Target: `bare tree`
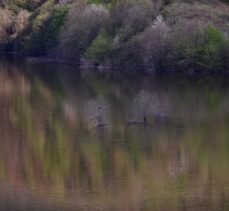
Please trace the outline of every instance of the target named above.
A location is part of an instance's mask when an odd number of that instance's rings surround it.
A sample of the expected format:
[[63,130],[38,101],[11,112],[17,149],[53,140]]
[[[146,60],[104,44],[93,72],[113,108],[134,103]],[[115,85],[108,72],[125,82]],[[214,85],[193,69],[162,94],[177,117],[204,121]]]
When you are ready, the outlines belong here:
[[84,113],[87,121],[89,121],[89,124],[98,127],[104,126],[108,124],[109,114],[108,104],[104,98],[102,97],[98,97],[94,99],[87,102],[84,108]]
[[149,123],[149,119],[154,116],[155,117],[161,116],[165,115],[165,114],[168,109],[168,104],[167,100],[163,97],[158,96],[157,92],[152,94],[152,93],[142,90],[138,93],[138,94],[134,100],[131,114],[132,112],[133,119],[130,121],[127,122],[131,124],[134,123],[141,123],[145,124]]

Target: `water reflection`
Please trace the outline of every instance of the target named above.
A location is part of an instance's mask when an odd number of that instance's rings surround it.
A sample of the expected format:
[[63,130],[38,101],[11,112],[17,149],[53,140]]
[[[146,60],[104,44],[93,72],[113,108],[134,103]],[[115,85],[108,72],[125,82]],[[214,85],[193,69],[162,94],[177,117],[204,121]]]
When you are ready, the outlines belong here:
[[157,95],[157,93],[152,93],[142,90],[137,94],[132,104],[132,110],[131,114],[133,117],[131,118],[133,119],[128,121],[128,124],[145,124],[149,123],[149,119],[153,117],[160,118],[164,116],[168,116],[169,115],[167,110],[168,106],[168,102],[160,96]]
[[[101,76],[91,75],[82,79],[74,68],[60,65],[1,61],[0,66],[0,110],[1,114],[0,123],[1,144],[0,151],[0,208],[6,210],[108,210],[229,210],[229,135],[228,94],[229,88],[225,80],[206,81],[172,80],[167,79],[157,80],[143,78],[138,80],[128,79],[105,79]],[[128,125],[128,121],[135,121],[141,123]]]
[[90,125],[98,127],[102,127],[108,125],[109,119],[108,121],[109,115],[108,105],[104,98],[100,97],[98,97],[95,99],[89,100],[86,104],[84,109],[85,115],[88,125]]

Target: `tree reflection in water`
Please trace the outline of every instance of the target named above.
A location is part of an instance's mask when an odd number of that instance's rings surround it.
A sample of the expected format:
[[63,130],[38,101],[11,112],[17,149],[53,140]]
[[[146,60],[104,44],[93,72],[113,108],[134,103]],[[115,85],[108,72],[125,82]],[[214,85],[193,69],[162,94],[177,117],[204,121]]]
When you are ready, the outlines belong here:
[[[227,98],[228,86],[221,87],[216,80],[212,86],[210,82],[199,84],[189,82],[181,84],[167,81],[158,83],[154,80],[153,87],[142,88],[140,78],[138,83],[127,80],[125,84],[112,80],[107,84],[107,80],[99,77],[84,80],[73,78],[69,70],[64,71],[62,67],[52,72],[52,65],[24,64],[20,65],[6,62],[2,62],[0,68],[0,132],[1,136],[0,159],[0,207],[10,210],[73,210],[77,209],[96,210],[216,210],[220,207],[224,210],[228,210],[229,200],[229,170],[228,166],[229,158],[229,119],[227,107],[229,103]],[[141,121],[148,120],[148,116],[158,114],[162,111],[167,115],[172,115],[170,125],[164,124],[152,124],[147,128],[137,124],[129,128],[126,124],[126,112],[135,110],[140,111]],[[173,117],[177,118],[185,126],[179,129],[173,122]],[[99,131],[89,125],[97,126],[106,124],[110,125]],[[65,105],[70,105],[71,112],[66,112]],[[134,102],[141,102],[137,107]],[[147,92],[138,90],[151,90]]]
[[168,107],[168,102],[164,99],[160,99],[162,98],[156,94],[158,93],[152,93],[142,90],[141,90],[135,98],[133,102],[132,109],[132,114],[134,117],[133,119],[128,121],[129,124],[148,124],[151,118],[151,121],[153,117],[155,118],[159,118],[164,116],[166,115],[166,111]]
[[109,112],[107,103],[106,103],[105,99],[101,97],[97,97],[96,99],[90,100],[90,101],[86,103],[84,110],[86,118],[88,123],[97,126],[95,127],[100,127],[108,125]]

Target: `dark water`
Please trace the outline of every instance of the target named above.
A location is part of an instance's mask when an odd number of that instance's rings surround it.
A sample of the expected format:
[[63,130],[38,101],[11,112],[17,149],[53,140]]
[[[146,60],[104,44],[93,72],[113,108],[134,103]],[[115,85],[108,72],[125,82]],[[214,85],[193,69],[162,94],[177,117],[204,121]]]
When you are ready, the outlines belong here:
[[167,211],[180,210],[206,211],[211,210],[229,210],[229,79],[189,79],[172,77],[152,79],[141,77],[134,79],[113,79],[91,74],[82,78],[76,69],[69,66],[39,63],[32,61],[20,62],[16,60],[7,61],[2,59],[0,65],[0,210],[134,210],[163,210]]

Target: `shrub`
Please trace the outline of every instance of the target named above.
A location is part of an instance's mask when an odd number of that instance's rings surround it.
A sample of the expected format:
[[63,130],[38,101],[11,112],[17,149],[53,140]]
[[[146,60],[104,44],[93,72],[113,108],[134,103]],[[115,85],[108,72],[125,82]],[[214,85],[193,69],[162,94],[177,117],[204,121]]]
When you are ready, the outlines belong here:
[[102,6],[93,4],[89,5],[83,4],[84,5],[76,4],[70,11],[67,17],[67,19],[63,27],[62,27],[60,39],[60,44],[59,48],[62,55],[65,59],[72,60],[79,62],[80,58],[85,52],[97,35],[101,27],[103,27],[108,16],[108,10]]
[[109,58],[115,66],[120,67],[126,73],[140,72],[142,73],[156,71],[161,71],[164,69],[166,61],[166,56],[168,44],[168,40],[170,28],[165,24],[159,15],[156,20],[142,32],[130,37],[132,38],[125,42],[120,42],[117,37],[113,40],[112,47],[112,52],[109,52]]
[[10,35],[13,34],[12,28],[14,21],[14,15],[12,11],[8,10],[4,9],[6,10],[0,8],[0,47],[1,49],[5,49],[6,45],[9,43],[10,39]]
[[29,24],[29,20],[30,14],[28,11],[23,9],[24,10],[20,10],[20,11],[17,15],[14,22],[13,27],[14,36],[15,38],[19,36],[26,28]]
[[202,55],[200,66],[201,67],[206,70],[221,70],[223,67],[222,57],[222,53],[223,47],[226,41],[226,40],[223,33],[213,26],[211,25],[210,25],[206,28],[205,33],[205,39],[203,45],[204,46],[200,46],[199,51]]
[[6,0],[6,5],[11,9],[15,11],[19,11],[20,9],[24,9],[29,11],[33,11],[34,10],[43,3],[46,1],[44,0]]
[[61,7],[55,7],[55,8],[51,14],[51,15],[46,25],[45,38],[46,52],[48,52],[58,45],[60,31],[65,19],[65,17],[69,10],[67,6],[63,6]]
[[49,12],[45,12],[40,14],[35,18],[31,27],[31,31],[24,41],[24,46],[26,54],[30,54],[38,56],[45,55],[51,51],[54,47],[58,45],[58,39],[61,27],[64,21],[66,15],[68,11],[68,7],[64,6],[56,6]]
[[158,12],[155,8],[154,3],[158,1],[145,0],[143,1],[137,0],[125,0],[121,1],[118,1],[118,2],[111,12],[111,16],[108,29],[113,36],[118,36],[120,41],[125,42],[133,36],[143,31],[150,24],[153,17],[155,17]]
[[222,58],[221,62],[222,62],[223,69],[227,71],[229,71],[229,41],[228,37],[225,41],[225,43],[223,45],[222,49],[220,53],[221,58]]
[[140,48],[138,40],[136,36],[134,36],[127,42],[123,43],[119,46],[116,47],[115,39],[113,45],[115,46],[110,54],[110,59],[112,64],[115,68],[120,70],[124,73],[130,74],[135,73],[140,70],[141,70],[142,66],[142,61],[140,55],[139,57],[139,52]]
[[170,28],[163,22],[162,17],[158,16],[157,20],[141,34],[139,38],[140,48],[139,50],[141,59],[145,69],[147,72],[158,71],[163,71],[165,67],[167,50],[168,46],[168,43]]
[[91,47],[87,50],[87,54],[88,58],[94,58],[96,62],[103,61],[104,57],[111,61],[114,66],[119,67],[126,70],[124,71],[129,72],[135,71],[141,66],[142,68],[141,58],[139,54],[140,48],[139,44],[138,35],[142,33],[145,29],[149,27],[152,22],[153,17],[155,17],[158,12],[159,4],[160,6],[161,1],[142,0],[125,0],[121,1],[116,1],[116,3],[113,2],[113,6],[110,12],[110,17],[105,27],[106,32],[106,36],[100,34],[97,39],[94,40]]
[[150,24],[151,20],[152,17],[147,15],[146,12],[142,6],[138,6],[136,5],[126,10],[125,18],[123,20],[122,24],[117,33],[120,38],[121,41],[125,41],[129,39],[132,36],[142,31]]
[[224,44],[226,40],[222,32],[218,30],[218,29],[211,25],[206,26],[194,25],[189,25],[183,28],[185,30],[176,32],[172,35],[172,39],[170,41],[170,52],[168,56],[168,60],[170,61],[170,65],[176,70],[185,70],[190,69],[201,72],[205,71],[217,71],[223,69],[222,53]]
[[100,63],[103,62],[105,57],[108,57],[110,52],[111,52],[112,48],[112,42],[111,38],[107,33],[105,30],[101,30],[101,31],[98,35],[94,40],[89,48],[87,49],[86,54],[86,58],[95,61],[96,63]]

